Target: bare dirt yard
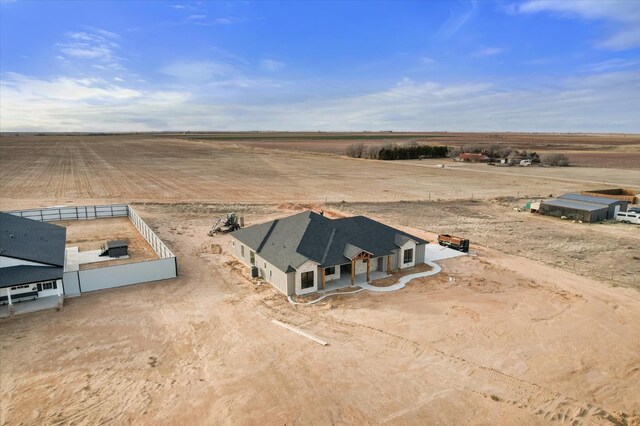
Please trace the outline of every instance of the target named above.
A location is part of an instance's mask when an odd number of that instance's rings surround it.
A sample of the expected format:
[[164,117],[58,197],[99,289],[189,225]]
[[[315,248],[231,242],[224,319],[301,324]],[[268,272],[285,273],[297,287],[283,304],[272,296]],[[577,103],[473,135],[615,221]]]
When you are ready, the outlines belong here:
[[66,247],[78,247],[80,252],[84,251],[99,250],[102,244],[110,240],[122,240],[127,243],[129,257],[125,259],[117,259],[82,265],[79,268],[83,270],[147,260],[158,259],[157,255],[127,217],[109,218],[86,220],[55,221],[50,223],[65,227],[67,232],[66,237]]
[[[348,159],[325,154],[273,150],[219,142],[139,135],[128,139],[124,136],[0,137],[0,209],[5,210],[52,205],[134,202],[139,213],[178,257],[178,279],[85,294],[65,301],[62,311],[47,311],[0,320],[0,424],[502,424],[595,424],[640,425],[640,292],[637,283],[640,231],[638,226],[615,224],[580,224],[513,211],[533,197],[596,187],[640,185],[640,170],[592,168],[493,168],[482,165],[448,165],[442,170],[436,161],[384,162]],[[250,225],[308,209],[323,210],[330,218],[363,213],[432,241],[438,232],[460,233],[472,239],[472,256],[441,261],[442,274],[410,282],[403,290],[387,294],[361,293],[331,297],[311,306],[293,306],[271,286],[250,281],[246,270],[230,257],[229,236],[206,236],[215,219],[234,211]],[[281,320],[330,342],[324,347],[271,323],[271,319]],[[112,237],[95,230],[95,240]]]

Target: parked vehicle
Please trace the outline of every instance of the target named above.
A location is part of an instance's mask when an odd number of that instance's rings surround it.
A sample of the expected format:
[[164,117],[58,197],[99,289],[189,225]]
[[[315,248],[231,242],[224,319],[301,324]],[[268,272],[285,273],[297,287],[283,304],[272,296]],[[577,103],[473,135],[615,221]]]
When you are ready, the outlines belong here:
[[632,212],[626,211],[628,212],[618,212],[616,215],[616,221],[627,223],[640,224],[640,213]]
[[640,214],[640,207],[630,207],[632,208],[628,208],[627,211],[628,212]]
[[519,164],[521,166],[531,166],[532,164],[532,160],[530,159],[523,159],[525,160],[521,160]]
[[438,237],[438,241],[439,245],[447,247],[464,252],[469,252],[469,240],[447,234],[440,234]]

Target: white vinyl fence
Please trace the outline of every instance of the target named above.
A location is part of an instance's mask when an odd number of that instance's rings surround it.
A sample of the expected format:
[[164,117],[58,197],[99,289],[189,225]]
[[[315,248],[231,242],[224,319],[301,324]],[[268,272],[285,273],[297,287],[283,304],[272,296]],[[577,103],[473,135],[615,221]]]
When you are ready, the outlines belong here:
[[153,249],[160,259],[143,261],[84,270],[65,271],[63,278],[63,284],[65,296],[76,296],[82,293],[153,281],[163,280],[177,277],[177,260],[174,254],[140,217],[131,206],[123,204],[113,205],[66,207],[57,207],[6,212],[21,217],[44,222],[66,220],[79,220],[118,217],[128,217],[132,223]]
[[146,282],[162,280],[176,277],[176,258],[165,258],[156,260],[144,261],[86,270],[81,270],[78,272],[80,292],[88,292],[124,286]]
[[128,215],[130,220],[161,259],[170,258],[175,256],[162,241],[139,216],[131,206],[128,206]]

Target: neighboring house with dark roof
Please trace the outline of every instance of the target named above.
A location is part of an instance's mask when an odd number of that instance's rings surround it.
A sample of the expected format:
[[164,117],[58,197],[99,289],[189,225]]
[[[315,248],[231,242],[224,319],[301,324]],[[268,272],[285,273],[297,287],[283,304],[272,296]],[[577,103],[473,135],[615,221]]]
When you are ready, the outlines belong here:
[[363,216],[335,219],[330,219],[314,212],[309,211],[298,214],[231,232],[233,255],[249,267],[256,267],[260,276],[286,295],[305,294],[325,289],[328,282],[342,280],[354,285],[356,281],[364,279],[368,282],[372,275],[385,275],[394,270],[411,267],[424,261],[426,241]]
[[62,227],[19,217],[10,214],[0,213],[0,303],[12,303],[23,299],[47,296],[62,295],[62,281],[64,269],[66,229]]

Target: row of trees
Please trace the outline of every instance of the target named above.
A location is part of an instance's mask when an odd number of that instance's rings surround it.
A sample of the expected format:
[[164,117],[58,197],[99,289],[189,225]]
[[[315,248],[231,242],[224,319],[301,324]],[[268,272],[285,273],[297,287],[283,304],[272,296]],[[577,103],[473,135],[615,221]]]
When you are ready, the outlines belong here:
[[417,159],[420,158],[445,158],[448,154],[449,148],[446,146],[435,146],[421,145],[414,142],[405,145],[387,144],[382,146],[358,144],[349,145],[346,149],[346,155],[353,158],[362,158],[388,160]]

